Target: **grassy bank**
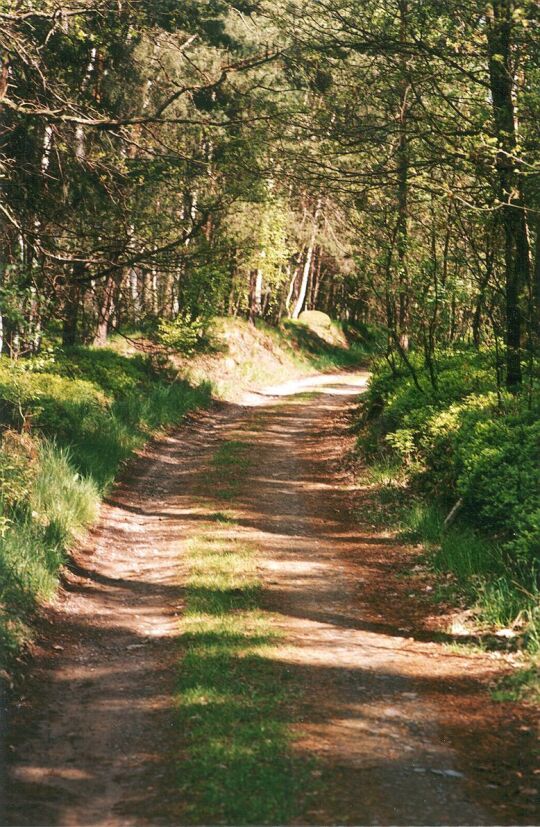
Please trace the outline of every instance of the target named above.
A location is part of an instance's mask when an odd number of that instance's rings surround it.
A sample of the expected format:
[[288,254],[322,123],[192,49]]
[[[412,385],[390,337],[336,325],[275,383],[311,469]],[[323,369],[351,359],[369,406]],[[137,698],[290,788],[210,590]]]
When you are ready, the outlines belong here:
[[[368,462],[369,479],[378,492],[386,518],[406,538],[424,546],[426,562],[442,577],[441,596],[453,596],[456,601],[473,608],[477,629],[501,630],[534,653],[540,649],[540,591],[539,587],[540,501],[538,398],[510,396],[495,386],[492,366],[493,354],[466,350],[438,354],[435,384],[417,355],[410,358],[416,371],[417,387],[409,370],[392,370],[388,363],[376,363],[359,421],[359,449]],[[453,508],[455,517],[446,520]]]
[[31,619],[38,605],[53,596],[57,586],[59,572],[69,549],[84,530],[96,517],[101,496],[111,485],[123,463],[154,434],[181,421],[186,412],[209,401],[209,386],[192,387],[186,381],[177,381],[175,372],[142,356],[122,356],[112,349],[80,348],[56,353],[55,358],[27,360],[17,363],[0,360],[0,426],[3,432],[0,456],[0,663],[6,668],[31,638]]
[[[181,328],[168,331],[180,348],[169,347],[167,357],[162,348],[150,346],[150,356],[141,352],[137,333],[130,340],[116,336],[108,348],[74,347],[15,362],[0,358],[0,654],[1,665],[9,664],[31,637],[31,618],[40,604],[54,596],[60,569],[72,545],[97,515],[100,499],[113,483],[121,467],[149,438],[180,422],[188,411],[208,403],[212,394],[237,402],[246,390],[312,372],[350,366],[365,358],[371,342],[369,331],[350,331],[349,340],[336,322],[323,330],[303,323],[291,323],[277,330],[261,324],[256,327],[238,319],[217,319],[199,343],[194,331]],[[235,496],[232,490],[223,492],[223,498]]]
[[[162,348],[150,346],[151,356],[141,353],[138,333],[129,340],[116,336],[107,348],[76,347],[14,362],[2,357],[0,363],[0,665],[9,665],[31,637],[31,618],[40,604],[54,596],[60,569],[71,546],[97,515],[100,499],[112,484],[123,464],[151,437],[180,422],[187,412],[208,402],[212,394],[237,402],[246,390],[312,372],[350,366],[365,358],[372,342],[370,331],[350,330],[347,339],[341,326],[332,323],[328,342],[325,330],[312,329],[305,323],[291,323],[277,330],[261,324],[256,327],[238,319],[217,319],[199,343],[193,330],[173,329],[173,339],[187,354],[169,347],[167,357]],[[223,492],[223,499],[234,496],[233,490]]]

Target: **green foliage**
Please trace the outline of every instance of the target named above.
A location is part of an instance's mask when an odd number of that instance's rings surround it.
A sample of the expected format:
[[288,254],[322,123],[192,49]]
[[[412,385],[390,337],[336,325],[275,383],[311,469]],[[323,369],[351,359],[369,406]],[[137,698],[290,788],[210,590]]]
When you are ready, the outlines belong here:
[[[74,471],[69,453],[50,442],[23,435],[23,486],[19,481],[17,489],[9,488],[11,497],[2,501],[3,515],[7,518],[4,532],[0,538],[0,665],[5,667],[30,635],[29,622],[38,603],[52,596],[56,587],[59,568],[64,561],[66,549],[80,530],[95,518],[99,499],[97,487],[92,480],[83,478]],[[0,458],[3,464],[5,455],[13,457],[13,438],[4,437]]]
[[426,371],[421,372],[418,357],[411,357],[416,361],[423,393],[415,387],[410,375],[403,370],[394,374],[386,363],[378,362],[369,386],[365,417],[369,447],[387,444],[400,458],[423,488],[450,503],[462,496],[465,508],[476,526],[498,536],[506,551],[516,561],[535,562],[540,546],[540,467],[537,459],[540,454],[540,427],[537,420],[539,400],[531,407],[528,399],[496,392],[489,369],[490,355],[463,352],[441,354],[438,369],[438,388],[430,387]]
[[401,510],[400,520],[403,539],[423,544],[429,553],[430,564],[437,572],[449,572],[454,576],[456,588],[476,609],[481,620],[493,627],[507,627],[515,625],[521,631],[530,650],[535,651],[540,648],[540,593],[535,568],[530,566],[510,566],[506,550],[497,540],[477,531],[465,522],[460,521],[445,529],[444,514],[439,504],[415,500],[411,506]]
[[186,355],[190,355],[202,348],[207,339],[208,322],[201,318],[192,319],[186,315],[178,315],[174,320],[161,319],[159,322],[157,336],[158,341],[165,346]]
[[536,704],[540,703],[540,672],[538,663],[529,667],[519,669],[500,680],[491,692],[493,699],[500,702],[525,700]]
[[4,520],[9,521],[5,514],[23,503],[28,497],[36,474],[35,457],[36,450],[34,442],[28,435],[9,430],[3,433],[0,450],[0,501],[4,515]]
[[[295,321],[288,319],[282,323],[282,328],[295,347],[306,355],[315,367],[320,370],[327,370],[358,366],[365,362],[371,350],[362,342],[355,339],[350,346],[329,341],[307,325],[300,321]],[[340,330],[340,339],[344,334]],[[333,321],[332,326],[337,324]]]
[[[150,357],[138,354],[127,356],[122,355],[112,348],[100,348],[72,347],[57,354],[54,368],[55,372],[72,379],[82,379],[91,382],[99,388],[109,397],[117,398],[128,393],[151,387],[155,379],[155,366]],[[162,375],[167,375],[164,369]]]
[[106,410],[109,401],[102,391],[91,382],[84,379],[70,379],[54,373],[23,370],[5,358],[0,361],[0,424],[11,427],[26,427],[30,424],[38,426],[43,432],[52,435],[58,435],[61,439],[70,435],[85,416]]
[[84,475],[92,477],[103,491],[112,482],[120,465],[156,431],[179,422],[189,409],[205,402],[209,397],[209,387],[192,388],[188,383],[176,380],[168,366],[161,367],[140,356],[122,356],[109,349],[76,348],[59,355],[52,366],[48,365],[46,372],[23,370],[7,360],[0,362],[0,393],[4,403],[0,405],[0,425],[12,427],[31,426],[44,435],[54,439],[59,446],[70,446],[72,464]]
[[[398,460],[414,489],[439,505],[416,503],[405,518],[411,534],[432,547],[432,562],[439,570],[452,572],[469,598],[479,606],[485,621],[507,626],[521,614],[529,629],[529,644],[538,638],[540,617],[538,584],[540,551],[540,451],[539,400],[497,391],[488,367],[493,355],[464,350],[439,354],[437,388],[433,387],[418,355],[410,356],[422,391],[416,387],[408,370],[393,370],[386,362],[378,362],[368,389],[360,443],[371,457],[386,456],[390,467]],[[442,516],[461,498],[460,523],[445,530]]]
[[186,382],[176,381],[169,367],[158,367],[149,360],[138,356],[126,357],[106,349],[76,348],[45,362],[13,363],[5,359],[0,362],[0,425],[5,428],[0,449],[0,640],[6,660],[12,656],[30,635],[28,625],[37,603],[53,595],[59,570],[75,534],[94,519],[100,495],[111,485],[121,464],[153,434],[180,421],[187,411],[209,401],[209,386],[194,388]]

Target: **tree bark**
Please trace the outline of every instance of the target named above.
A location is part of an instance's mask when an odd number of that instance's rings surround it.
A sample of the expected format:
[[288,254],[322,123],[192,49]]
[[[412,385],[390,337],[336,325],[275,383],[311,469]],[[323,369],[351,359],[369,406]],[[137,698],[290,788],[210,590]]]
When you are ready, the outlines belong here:
[[117,287],[118,287],[117,280],[113,275],[107,277],[100,304],[97,328],[94,339],[94,345],[99,346],[105,345],[108,337],[110,323],[114,315],[115,308]]
[[492,0],[488,8],[487,21],[487,38],[490,84],[495,127],[498,143],[497,172],[504,230],[505,250],[506,372],[506,386],[512,392],[519,390],[522,381],[521,354],[522,314],[520,304],[520,295],[523,287],[530,283],[530,254],[525,210],[521,190],[518,162],[516,158],[517,134],[513,94],[514,88],[514,73],[512,57],[513,0]]
[[532,292],[533,296],[532,323],[531,325],[535,342],[535,346],[537,350],[540,348],[540,214],[536,219],[536,238],[535,261]]
[[[409,175],[410,161],[408,130],[409,99],[410,87],[407,77],[407,62],[405,56],[401,63],[401,79],[399,93],[399,126],[397,156],[397,176],[398,184],[397,193],[398,215],[396,242],[398,266],[398,310],[397,327],[401,348],[406,352],[409,347],[409,307],[410,299],[408,285],[407,260],[408,240]],[[404,43],[407,38],[408,16],[408,0],[400,0],[400,38]]]

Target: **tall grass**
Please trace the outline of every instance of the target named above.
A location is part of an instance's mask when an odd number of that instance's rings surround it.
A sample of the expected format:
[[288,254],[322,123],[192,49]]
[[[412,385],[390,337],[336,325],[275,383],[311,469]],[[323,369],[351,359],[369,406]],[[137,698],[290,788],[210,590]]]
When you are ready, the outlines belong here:
[[132,392],[114,401],[109,410],[89,417],[77,433],[73,434],[71,443],[72,460],[81,473],[92,478],[104,492],[114,480],[121,465],[153,435],[181,421],[190,410],[208,404],[210,397],[210,387],[207,383],[194,388],[186,382],[177,381],[169,385],[156,382],[156,386],[141,392]]
[[98,487],[92,480],[83,478],[74,471],[69,452],[46,440],[38,441],[37,471],[27,503],[12,513],[0,539],[0,665],[5,667],[32,635],[29,624],[38,603],[52,597],[57,586],[59,569],[66,559],[66,551],[81,530],[96,517],[99,501]]
[[402,537],[424,544],[428,555],[428,560],[435,571],[453,573],[457,588],[476,609],[480,620],[494,627],[515,626],[523,631],[530,651],[536,652],[540,650],[540,594],[536,574],[529,566],[518,567],[506,555],[503,547],[494,540],[483,536],[468,525],[458,523],[446,529],[444,525],[444,514],[436,504],[417,501],[401,512]]
[[0,664],[5,668],[31,636],[32,617],[40,604],[54,595],[60,570],[69,549],[82,530],[96,519],[100,498],[112,484],[122,464],[153,435],[181,421],[189,410],[207,403],[210,397],[210,386],[191,387],[186,381],[175,381],[168,368],[156,368],[140,357],[125,357],[106,349],[78,348],[47,367],[46,372],[20,369],[3,359],[0,368],[0,387],[5,403],[0,409],[0,424],[12,428],[33,422],[32,436],[23,438],[27,451],[16,454],[16,463],[0,448],[0,637]]

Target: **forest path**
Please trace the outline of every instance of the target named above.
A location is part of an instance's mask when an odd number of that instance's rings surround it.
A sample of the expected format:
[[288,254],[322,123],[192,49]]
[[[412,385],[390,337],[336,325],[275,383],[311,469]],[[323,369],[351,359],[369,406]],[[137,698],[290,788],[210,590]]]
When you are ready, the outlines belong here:
[[318,377],[252,395],[248,406],[220,405],[155,443],[129,467],[129,479],[119,485],[104,507],[99,525],[77,556],[57,603],[47,614],[35,667],[13,721],[7,824],[102,825],[182,823],[171,765],[179,750],[173,697],[178,666],[178,635],[184,597],[182,544],[223,504],[204,489],[205,474],[219,445],[240,439],[252,458],[232,502],[237,535],[257,547],[265,607],[284,635],[272,655],[290,669],[299,688],[293,749],[299,760],[317,758],[314,786],[320,788],[296,819],[297,823],[348,824],[529,824],[533,822],[530,782],[534,725],[526,708],[491,703],[485,687],[501,665],[489,656],[455,652],[429,630],[429,604],[418,597],[414,576],[402,577],[412,552],[370,523],[370,496],[356,486],[341,462],[350,440],[348,416],[367,377],[363,374]]

